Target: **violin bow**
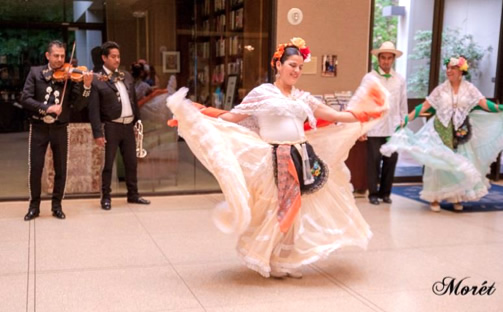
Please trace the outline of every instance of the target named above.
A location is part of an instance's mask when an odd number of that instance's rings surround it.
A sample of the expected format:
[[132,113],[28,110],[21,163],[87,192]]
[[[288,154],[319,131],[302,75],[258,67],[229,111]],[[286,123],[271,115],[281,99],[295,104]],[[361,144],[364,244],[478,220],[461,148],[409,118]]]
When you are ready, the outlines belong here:
[[[59,105],[63,105],[63,104],[65,97],[66,88],[67,88],[68,77],[65,77],[65,81],[64,86],[62,93],[61,102]],[[70,60],[70,64],[71,66],[72,62],[76,46],[76,42],[74,41],[72,50]]]

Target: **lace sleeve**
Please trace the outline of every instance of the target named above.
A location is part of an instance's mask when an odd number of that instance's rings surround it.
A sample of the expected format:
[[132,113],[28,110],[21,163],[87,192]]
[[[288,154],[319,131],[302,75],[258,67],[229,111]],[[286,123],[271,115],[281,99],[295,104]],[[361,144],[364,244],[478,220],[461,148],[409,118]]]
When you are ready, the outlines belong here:
[[431,94],[430,95],[426,97],[426,99],[431,105],[431,106],[437,110],[438,110],[441,104],[442,98],[442,90],[443,84],[438,86],[431,92]]
[[482,94],[472,83],[468,83],[468,96],[470,109],[471,109],[477,105],[478,105],[481,99],[485,98]]
[[263,92],[260,91],[259,87],[253,89],[248,93],[240,104],[234,107],[231,111],[232,113],[248,115],[253,115],[263,109],[267,99],[268,99],[267,95]]
[[308,104],[312,112],[313,112],[317,109],[319,105],[323,104],[322,102],[310,94],[309,94],[306,99],[306,103]]

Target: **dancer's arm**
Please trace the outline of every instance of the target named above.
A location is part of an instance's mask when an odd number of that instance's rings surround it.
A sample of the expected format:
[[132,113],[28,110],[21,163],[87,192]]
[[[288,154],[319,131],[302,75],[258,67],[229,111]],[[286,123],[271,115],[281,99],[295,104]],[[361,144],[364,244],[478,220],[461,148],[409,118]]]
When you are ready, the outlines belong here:
[[409,113],[408,116],[409,121],[411,121],[418,117],[420,114],[424,113],[430,109],[431,108],[431,104],[426,100],[419,106],[415,106],[417,107]]
[[247,115],[231,113],[221,109],[219,109],[212,107],[207,107],[199,103],[193,102],[193,105],[199,109],[201,113],[202,113],[208,116],[217,118],[217,117],[227,121],[236,123],[250,116]]
[[231,113],[230,111],[219,116],[219,118],[220,118],[227,121],[237,123],[248,117],[250,116],[248,115]]
[[355,116],[353,113],[347,111],[341,112],[339,112],[325,105],[319,105],[314,112],[314,116],[318,119],[321,119],[330,122],[357,122],[359,121]]
[[405,119],[397,129],[397,130],[404,127],[408,124],[409,121],[411,121],[420,116],[420,114],[427,112],[434,114],[435,110],[427,100],[426,99],[423,103],[415,107],[415,109],[411,111],[408,115],[406,115]]
[[499,112],[503,111],[503,105],[499,104],[496,104],[490,100],[484,98],[480,100],[478,106],[479,106],[483,109],[489,112]]

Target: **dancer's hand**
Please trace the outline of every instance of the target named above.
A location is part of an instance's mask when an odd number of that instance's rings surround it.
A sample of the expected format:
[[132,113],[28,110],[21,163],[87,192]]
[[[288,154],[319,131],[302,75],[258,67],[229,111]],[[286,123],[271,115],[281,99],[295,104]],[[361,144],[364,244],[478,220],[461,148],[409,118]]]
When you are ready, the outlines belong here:
[[167,125],[170,127],[174,127],[178,126],[178,121],[174,118],[172,119],[171,119],[167,121]]

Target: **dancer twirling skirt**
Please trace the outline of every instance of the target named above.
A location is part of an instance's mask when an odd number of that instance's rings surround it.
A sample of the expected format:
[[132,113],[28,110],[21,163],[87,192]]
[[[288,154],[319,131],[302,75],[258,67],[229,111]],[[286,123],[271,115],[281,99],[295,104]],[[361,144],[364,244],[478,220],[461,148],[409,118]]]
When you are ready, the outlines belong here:
[[[344,162],[352,145],[365,132],[387,111],[387,92],[377,81],[372,81],[358,89],[351,103],[351,111],[338,112],[321,103],[308,93],[293,87],[300,75],[304,61],[309,59],[310,52],[301,38],[294,38],[289,43],[280,45],[271,62],[278,75],[275,84],[263,84],[252,90],[241,103],[230,112],[220,112],[210,108],[199,110],[189,101],[185,99],[186,89],[180,90],[168,99],[168,105],[176,117],[180,134],[200,161],[218,180],[226,200],[215,209],[214,220],[222,231],[239,233],[237,248],[239,254],[248,267],[258,272],[265,277],[301,277],[300,267],[318,260],[338,248],[351,245],[365,247],[372,233],[355,205],[349,180],[349,172]],[[308,120],[308,128],[316,128],[317,119],[323,119],[328,126],[305,132],[304,121]],[[218,120],[205,115],[219,115]]]
[[447,81],[436,87],[423,104],[407,115],[407,120],[411,120],[427,110],[436,114],[415,134],[407,128],[402,128],[395,133],[387,144],[382,146],[381,151],[384,155],[389,155],[396,151],[408,153],[419,162],[425,165],[423,180],[423,189],[419,196],[423,199],[429,201],[431,210],[436,212],[440,211],[439,202],[443,200],[454,203],[454,209],[463,210],[462,201],[475,201],[487,194],[490,185],[486,175],[489,171],[489,167],[503,148],[503,113],[498,113],[503,107],[486,100],[477,88],[463,78],[469,67],[468,62],[462,57],[454,57],[444,60],[447,72]]

